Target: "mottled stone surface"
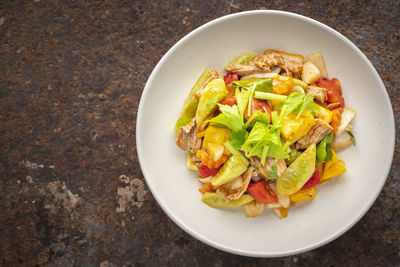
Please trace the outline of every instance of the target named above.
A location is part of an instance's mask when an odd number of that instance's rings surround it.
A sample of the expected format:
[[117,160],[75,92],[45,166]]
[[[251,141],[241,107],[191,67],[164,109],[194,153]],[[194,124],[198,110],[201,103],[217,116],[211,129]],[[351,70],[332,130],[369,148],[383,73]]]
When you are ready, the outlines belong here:
[[312,5],[311,1],[200,1],[70,1],[29,0],[23,1],[0,1],[0,265],[83,265],[118,266],[167,264],[184,266],[195,265],[294,265],[336,266],[345,265],[392,266],[400,263],[400,198],[400,161],[399,134],[396,135],[396,150],[391,171],[382,192],[370,210],[360,222],[344,235],[324,247],[295,256],[275,259],[257,259],[232,255],[212,248],[194,239],[179,228],[161,211],[145,184],[136,153],[135,134],[135,122],[140,96],[147,78],[160,58],[175,42],[200,25],[226,14],[255,9],[278,9],[299,13],[320,21],[338,30],[358,46],[371,61],[381,76],[392,101],[398,132],[400,123],[399,62],[399,1],[322,1]]

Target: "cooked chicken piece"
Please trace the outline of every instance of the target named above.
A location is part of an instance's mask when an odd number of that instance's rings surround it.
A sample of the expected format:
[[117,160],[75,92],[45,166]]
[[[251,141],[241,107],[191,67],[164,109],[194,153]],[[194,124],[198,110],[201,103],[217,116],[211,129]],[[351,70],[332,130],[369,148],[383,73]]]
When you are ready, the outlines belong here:
[[265,53],[258,55],[252,59],[249,65],[242,65],[238,64],[229,66],[226,69],[231,72],[238,74],[239,76],[243,76],[253,74],[269,72],[274,72],[284,70],[288,76],[299,76],[301,72],[302,68],[302,62],[294,59],[288,58],[286,60],[285,56],[278,53],[265,51]]
[[283,64],[276,65],[281,68],[285,71],[280,73],[287,76],[292,76],[297,78],[300,77],[303,66],[304,58],[302,55],[296,54],[292,54],[281,51],[269,49],[264,51],[265,56],[266,55],[270,55],[272,54],[277,55],[283,59]]
[[231,65],[226,68],[229,71],[235,73],[240,76],[242,76],[256,73],[260,73],[265,72],[260,68],[254,65],[245,65],[237,64],[235,65]]
[[302,149],[306,148],[312,144],[317,143],[323,139],[326,135],[333,131],[333,127],[332,127],[326,122],[320,119],[315,119],[315,123],[309,131],[305,136],[298,140],[295,146],[296,149]]
[[278,176],[281,176],[286,169],[287,167],[285,161],[283,159],[279,159],[277,162],[277,172]]
[[314,86],[309,86],[307,90],[307,93],[313,95],[315,99],[319,101],[320,103],[324,103],[327,97],[326,90],[325,88]]
[[266,55],[267,54],[262,54],[258,55],[252,59],[251,64],[256,66],[264,70],[269,72],[277,66],[283,66],[285,63],[284,59],[281,55],[274,53],[273,53]]
[[251,179],[254,168],[253,167],[249,167],[246,172],[234,180],[230,182],[219,187],[216,191],[217,194],[225,199],[225,200],[230,201],[238,199],[243,195],[245,191],[246,191]]
[[298,62],[293,60],[290,60],[286,61],[285,59],[285,62],[283,66],[279,66],[281,67],[287,71],[294,73],[300,73],[302,70],[303,64],[302,64]]
[[[275,164],[274,159],[270,158],[267,158],[265,165],[263,167],[260,161],[260,158],[256,156],[250,158],[250,161],[252,165],[258,173],[259,174],[265,178],[269,177],[268,176],[267,173],[272,169],[271,167]],[[279,177],[283,172],[284,172],[286,168],[286,164],[284,160],[283,159],[279,159],[277,162],[277,173]]]
[[326,106],[327,109],[332,110],[339,108],[341,105],[341,103],[339,102],[334,102],[336,103],[331,103]]
[[195,95],[198,100],[199,100],[205,87],[208,86],[206,85],[212,81],[213,80],[222,77],[221,74],[214,70],[208,70],[208,71],[211,75],[211,77],[205,81],[203,85],[200,89],[196,91]]
[[289,59],[285,59],[285,57],[279,54],[272,52],[268,53],[259,55],[252,59],[251,64],[256,66],[264,70],[265,71],[271,72],[272,71],[276,71],[277,67],[282,69],[285,70],[287,76],[292,76],[292,72],[293,73],[297,74],[301,72],[302,68],[302,63],[295,60]]
[[288,52],[277,50],[272,49],[268,49],[263,52],[267,55],[273,53],[280,55],[284,58],[285,61],[293,61],[297,62],[301,64],[304,62],[304,56],[300,54],[286,53]]
[[201,159],[197,157],[196,156],[195,154],[191,154],[191,156],[190,161],[195,165],[198,167],[202,165],[201,163]]
[[192,121],[187,124],[179,129],[178,135],[176,139],[176,144],[183,150],[188,150],[194,153],[199,149],[201,148],[202,140],[202,139],[197,137],[196,134],[197,136],[198,129],[195,122],[195,120],[193,117]]

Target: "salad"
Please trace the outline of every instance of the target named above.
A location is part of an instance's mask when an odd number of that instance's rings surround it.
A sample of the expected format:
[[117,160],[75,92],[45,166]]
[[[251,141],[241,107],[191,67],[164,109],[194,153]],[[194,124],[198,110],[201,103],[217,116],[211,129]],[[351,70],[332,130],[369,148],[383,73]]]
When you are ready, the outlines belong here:
[[345,172],[345,163],[338,159],[336,152],[355,144],[351,123],[357,112],[345,104],[339,79],[328,77],[323,55],[318,52],[306,56],[269,49],[260,54],[245,54],[236,58],[225,66],[222,74],[216,70],[206,69],[197,80],[185,102],[181,116],[176,122],[175,129],[177,134],[176,143],[178,147],[187,152],[187,167],[201,175],[198,180],[201,184],[202,201],[211,207],[220,208],[242,206],[247,217],[256,217],[266,209],[272,209],[280,219],[287,217],[289,207],[293,206],[298,202],[310,200],[315,197],[318,185]]

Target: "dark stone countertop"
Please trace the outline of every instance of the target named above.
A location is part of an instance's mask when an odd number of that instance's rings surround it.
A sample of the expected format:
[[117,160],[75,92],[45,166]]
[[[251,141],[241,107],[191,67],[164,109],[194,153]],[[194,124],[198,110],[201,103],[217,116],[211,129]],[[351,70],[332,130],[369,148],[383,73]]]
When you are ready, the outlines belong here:
[[[400,185],[399,127],[400,123],[399,62],[400,10],[399,1],[327,1],[320,1],[314,5],[307,1],[275,1],[267,4],[262,1],[125,1],[58,1],[37,0],[14,1],[0,1],[0,265],[85,265],[116,266],[168,264],[184,266],[195,265],[296,265],[337,266],[341,265],[392,266],[400,263],[400,202],[399,195]],[[135,123],[140,96],[149,75],[160,58],[178,40],[197,27],[211,20],[227,14],[247,10],[268,8],[290,11],[310,17],[329,25],[345,35],[365,53],[380,74],[391,98],[397,124],[396,149],[390,174],[382,192],[370,210],[352,229],[336,240],[318,249],[295,256],[273,259],[246,258],[219,251],[196,240],[177,227],[161,210],[147,188],[137,158],[135,139]]]

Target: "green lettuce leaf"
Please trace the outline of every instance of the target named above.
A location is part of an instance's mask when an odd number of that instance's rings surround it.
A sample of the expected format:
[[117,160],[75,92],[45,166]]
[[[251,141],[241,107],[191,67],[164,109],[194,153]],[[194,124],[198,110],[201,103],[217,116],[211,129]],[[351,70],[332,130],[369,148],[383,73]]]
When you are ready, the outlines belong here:
[[243,80],[232,82],[232,83],[235,87],[239,87],[247,89],[249,93],[249,95],[247,99],[247,108],[248,106],[247,113],[249,117],[251,114],[251,109],[252,101],[251,101],[255,91],[268,93],[271,92],[273,87],[272,80],[273,79],[249,79],[247,80]]
[[245,140],[246,139],[247,131],[243,129],[236,131],[232,131],[229,138],[230,142],[234,148],[238,150],[241,147]]
[[246,129],[253,126],[256,121],[264,122],[266,125],[270,124],[270,117],[268,113],[266,111],[265,113],[260,111],[261,110],[256,110],[246,122],[244,126],[245,130]]
[[239,88],[236,88],[235,95],[239,112],[243,118],[243,116],[244,112],[248,103],[250,96],[250,91],[244,89],[240,90]]
[[297,120],[305,110],[313,103],[314,103],[314,96],[310,94],[306,94],[301,105],[296,118]]
[[218,104],[221,114],[211,119],[210,122],[213,122],[218,123],[224,125],[229,128],[233,131],[238,131],[243,129],[244,125],[243,121],[243,117],[240,114],[237,105],[230,106],[228,105],[224,105]]
[[273,86],[272,81],[272,79],[260,79],[254,78],[256,79],[251,79],[243,80],[232,82],[232,85],[236,86],[234,87],[239,87],[248,89],[250,91],[252,90],[260,92],[264,92],[268,93],[272,91]]
[[289,95],[288,99],[280,104],[277,108],[277,109],[281,109],[285,106],[287,106],[287,114],[285,115],[288,115],[294,112],[298,113],[297,119],[298,118],[299,118],[302,113],[314,103],[314,98],[312,95],[303,93],[295,92],[294,92]]
[[267,175],[267,179],[272,180],[276,179],[278,176],[277,169],[277,165],[274,165],[272,166],[270,171],[268,171]]

